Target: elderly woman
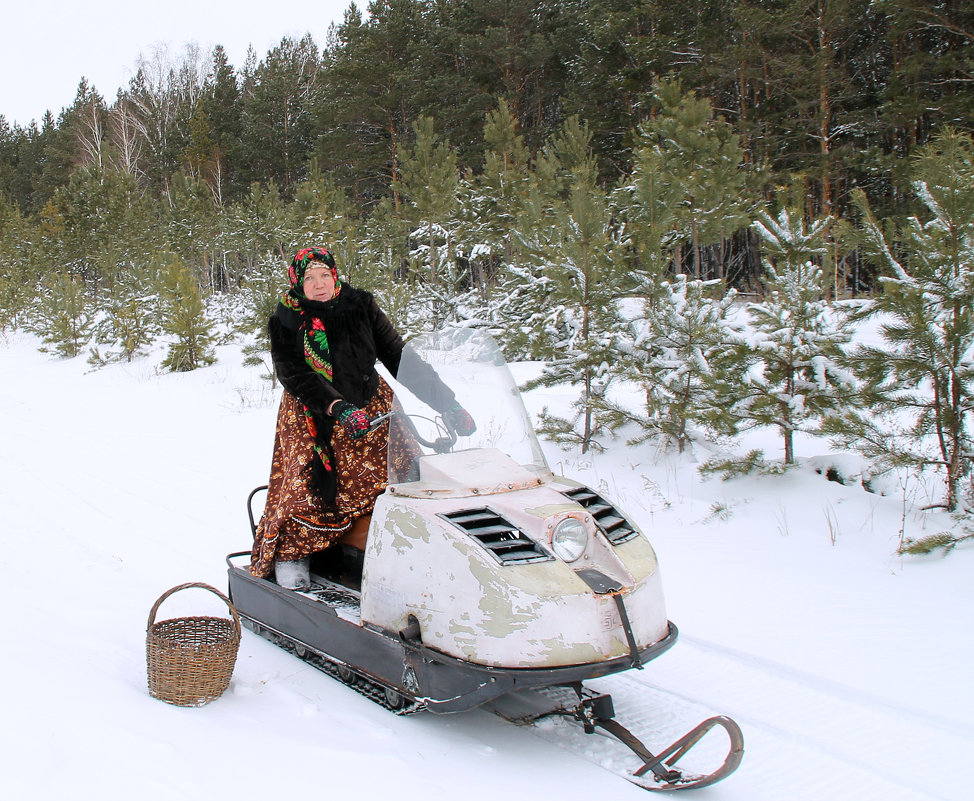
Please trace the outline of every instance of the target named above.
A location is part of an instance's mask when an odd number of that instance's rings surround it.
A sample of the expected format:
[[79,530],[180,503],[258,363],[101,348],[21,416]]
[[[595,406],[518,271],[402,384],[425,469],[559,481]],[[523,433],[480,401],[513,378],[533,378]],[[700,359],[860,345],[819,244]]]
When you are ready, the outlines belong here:
[[[396,376],[405,343],[370,294],[339,279],[334,256],[325,248],[305,248],[296,253],[289,267],[290,288],[269,322],[272,359],[284,392],[280,403],[266,505],[256,533],[251,560],[251,574],[262,578],[274,573],[276,582],[289,590],[309,587],[309,556],[341,541],[363,550],[375,500],[387,484],[387,438],[407,436],[387,422],[372,430],[370,420],[391,411],[393,392],[374,367],[377,360]],[[430,370],[425,377],[422,399],[440,412],[446,422],[461,436],[472,434],[476,427],[468,413],[459,406],[453,394]]]

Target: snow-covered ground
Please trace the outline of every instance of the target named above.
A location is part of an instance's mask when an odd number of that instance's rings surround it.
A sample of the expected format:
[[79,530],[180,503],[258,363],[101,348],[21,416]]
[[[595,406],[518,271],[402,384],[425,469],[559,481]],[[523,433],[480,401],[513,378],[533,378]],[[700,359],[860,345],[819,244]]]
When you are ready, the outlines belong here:
[[[18,334],[0,342],[0,494],[3,567],[3,708],[0,729],[0,798],[34,800],[94,797],[105,799],[324,798],[645,798],[644,792],[601,767],[602,740],[547,722],[532,730],[513,726],[486,712],[397,717],[252,634],[245,631],[230,691],[203,708],[174,708],[147,695],[144,644],[148,612],[163,591],[189,580],[226,588],[224,555],[250,547],[245,496],[267,478],[277,398],[253,369],[243,368],[237,347],[223,347],[215,366],[188,374],[158,374],[160,355],[90,373],[83,358],[57,362],[36,351],[36,339]],[[670,618],[682,629],[678,646],[646,667],[597,682],[613,695],[621,722],[637,721],[657,747],[692,721],[723,712],[741,723],[747,750],[740,770],[722,783],[688,795],[715,801],[967,800],[974,786],[974,665],[972,549],[909,559],[894,555],[900,537],[933,533],[951,525],[945,516],[918,513],[905,499],[915,488],[890,483],[884,496],[828,481],[813,469],[826,445],[805,441],[799,447],[809,464],[784,476],[702,481],[692,460],[614,444],[592,458],[546,448],[551,468],[601,489],[642,526],[660,555]],[[216,596],[194,589],[170,597],[158,617],[225,612]],[[525,397],[529,411],[565,406],[568,393],[541,389]],[[775,456],[777,437],[770,431],[757,442]],[[565,736],[587,759],[553,743]],[[532,373],[532,365],[515,365],[519,380]]]

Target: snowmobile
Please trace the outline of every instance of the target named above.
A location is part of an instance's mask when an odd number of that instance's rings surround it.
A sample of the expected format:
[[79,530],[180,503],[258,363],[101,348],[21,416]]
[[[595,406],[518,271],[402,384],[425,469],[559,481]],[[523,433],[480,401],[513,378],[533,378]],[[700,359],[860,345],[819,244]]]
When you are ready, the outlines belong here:
[[[436,714],[461,713],[481,706],[520,724],[556,714],[579,722],[586,733],[605,731],[636,755],[641,764],[625,777],[649,790],[695,789],[732,774],[743,757],[743,737],[735,721],[720,715],[708,719],[659,753],[652,751],[615,719],[611,695],[590,690],[582,682],[643,666],[675,645],[679,631],[667,618],[656,555],[645,535],[603,494],[550,471],[511,373],[495,341],[482,331],[454,330],[419,337],[407,345],[395,382],[393,411],[374,426],[390,425],[389,484],[375,504],[365,550],[357,570],[338,545],[312,558],[312,586],[306,591],[288,590],[249,573],[249,550],[228,555],[229,595],[245,626],[399,714],[427,711]],[[475,434],[461,438],[419,399],[431,366],[478,425]],[[679,768],[679,760],[710,731],[722,729],[727,734],[728,752],[716,770],[692,774]],[[253,501],[265,487],[257,487],[247,500],[252,535],[256,530]]]

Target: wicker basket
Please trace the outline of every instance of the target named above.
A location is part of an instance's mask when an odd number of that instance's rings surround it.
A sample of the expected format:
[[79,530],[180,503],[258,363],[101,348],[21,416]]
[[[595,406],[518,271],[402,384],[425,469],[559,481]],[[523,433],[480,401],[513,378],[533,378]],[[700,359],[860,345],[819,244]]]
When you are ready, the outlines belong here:
[[[182,706],[201,706],[219,697],[228,687],[235,663],[241,632],[241,624],[237,613],[229,599],[219,591],[204,583],[191,582],[174,587],[163,594],[154,604],[149,615],[146,638],[147,667],[149,692],[154,697],[169,703]],[[155,622],[156,613],[162,602],[175,592],[194,587],[205,589],[219,596],[229,607],[233,620],[220,617],[182,617]]]

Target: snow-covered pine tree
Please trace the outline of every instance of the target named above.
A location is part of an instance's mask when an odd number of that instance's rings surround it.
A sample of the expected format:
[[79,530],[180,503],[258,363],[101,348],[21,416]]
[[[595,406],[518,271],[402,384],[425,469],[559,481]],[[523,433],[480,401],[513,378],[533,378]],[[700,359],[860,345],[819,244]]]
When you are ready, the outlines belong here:
[[857,347],[849,361],[864,384],[860,409],[850,410],[832,422],[831,429],[846,443],[879,461],[918,470],[933,468],[942,472],[945,488],[942,505],[952,511],[969,511],[974,505],[962,490],[971,476],[972,446],[969,427],[974,404],[974,139],[968,134],[946,130],[918,155],[913,188],[926,213],[910,217],[893,235],[887,235],[870,210],[862,192],[856,197],[864,216],[863,232],[874,254],[892,273],[881,279],[883,290],[867,310],[880,320],[881,345]]
[[167,355],[161,366],[173,372],[190,371],[213,363],[215,359],[213,348],[215,338],[213,325],[208,317],[198,282],[184,261],[176,254],[164,254],[159,257],[157,275],[161,326],[163,333],[171,337]]
[[657,286],[657,298],[644,301],[643,318],[632,321],[619,340],[618,346],[623,356],[612,363],[612,371],[620,380],[637,382],[645,396],[642,408],[628,408],[617,403],[609,405],[613,427],[634,422],[641,432],[628,440],[633,446],[652,438],[660,438],[676,447],[682,453],[694,440],[697,425],[718,434],[732,428],[732,422],[727,416],[726,389],[738,363],[731,356],[737,332],[728,316],[735,297],[733,292],[714,298],[721,283],[690,280],[682,274]]
[[[705,246],[727,241],[733,233],[749,224],[751,217],[745,156],[739,136],[723,118],[715,116],[709,100],[699,97],[692,91],[684,93],[679,81],[660,80],[655,90],[659,111],[640,126],[631,197],[633,229],[631,233],[637,255],[654,255],[660,251],[672,254],[676,273],[691,272],[694,278],[725,278],[721,273],[709,275],[703,264]],[[684,252],[690,256],[691,265],[683,266]],[[641,236],[648,237],[644,248]]]
[[547,323],[553,277],[548,255],[554,231],[553,225],[554,209],[560,207],[558,159],[549,152],[538,157],[531,166],[527,190],[519,203],[520,209],[514,230],[512,252],[517,256],[502,266],[497,276],[497,287],[489,307],[488,316],[496,327],[496,335],[509,359],[543,360],[553,352],[553,331]]
[[414,123],[415,141],[411,147],[402,147],[398,189],[406,202],[405,217],[411,224],[410,240],[413,246],[410,254],[413,268],[424,287],[424,293],[431,302],[430,309],[434,325],[457,321],[458,298],[469,286],[457,269],[456,257],[459,199],[459,176],[455,152],[446,141],[442,141],[435,135],[432,118],[422,116]]
[[277,252],[266,252],[257,262],[256,268],[242,287],[242,307],[236,326],[236,332],[244,338],[244,344],[242,348],[243,364],[247,366],[263,366],[266,371],[261,377],[270,381],[276,387],[276,376],[270,356],[270,345],[268,331],[268,324],[287,288],[287,265]]
[[242,278],[246,279],[255,270],[262,254],[280,250],[283,244],[282,257],[292,245],[295,250],[304,243],[292,242],[294,233],[284,203],[274,182],[263,184],[254,181],[250,188],[250,192],[238,202],[233,204],[226,216],[228,228],[227,237],[228,247],[238,253],[243,260]]
[[28,236],[27,224],[17,204],[8,199],[4,194],[0,192],[0,262],[5,266],[0,272],[0,332],[14,328],[19,324],[36,281],[36,274],[28,265],[24,246]]
[[158,301],[147,284],[144,275],[136,274],[136,265],[130,264],[127,270],[121,270],[114,283],[111,293],[102,297],[100,313],[94,336],[95,341],[99,347],[93,348],[88,362],[96,366],[118,361],[130,362],[149,347],[161,331],[152,310]]
[[739,350],[743,380],[733,410],[741,426],[775,426],[783,437],[785,464],[795,464],[794,432],[799,431],[816,432],[823,419],[847,405],[852,388],[852,376],[839,365],[843,355],[842,347],[851,337],[849,316],[827,302],[827,279],[812,259],[822,254],[829,219],[820,219],[806,225],[800,214],[793,215],[786,207],[775,218],[765,212],[760,213],[753,227],[763,241],[767,255],[764,301],[747,306],[753,332]]
[[[309,176],[296,187],[294,201],[287,209],[289,218],[290,242],[295,248],[307,246],[327,246],[336,258],[339,274],[358,286],[362,278],[360,274],[360,256],[363,227],[358,211],[345,191],[322,174],[316,161],[312,161]],[[276,263],[280,270],[280,258]],[[261,262],[267,257],[260,256]]]
[[28,314],[28,328],[40,337],[43,343],[41,352],[52,352],[64,358],[71,358],[79,355],[88,344],[92,335],[95,321],[95,307],[82,279],[71,272],[68,266],[56,265],[42,277],[37,301],[31,304]]
[[201,284],[208,292],[227,290],[231,283],[227,274],[223,255],[225,251],[223,209],[215,205],[210,189],[204,182],[194,177],[181,173],[173,178],[169,194],[169,203],[163,206],[164,213],[165,239],[170,250],[182,257],[199,278]]
[[603,427],[604,396],[612,377],[609,366],[618,356],[613,346],[621,325],[616,296],[624,270],[622,253],[607,195],[597,184],[596,162],[590,146],[591,134],[588,127],[572,116],[541,157],[535,177],[548,185],[538,193],[538,198],[548,198],[547,223],[535,230],[532,254],[534,283],[525,294],[527,298],[543,287],[546,296],[537,298],[539,330],[535,332],[535,348],[546,363],[538,377],[527,384],[527,388],[565,384],[581,388],[573,407],[573,419],[542,412],[540,430],[555,441],[567,445],[579,444],[583,453],[597,444],[596,439]]
[[632,253],[633,263],[630,271],[633,295],[648,300],[655,298],[673,262],[673,250],[679,246],[680,239],[677,233],[677,221],[674,214],[676,204],[670,202],[669,193],[660,187],[665,182],[653,150],[644,146],[635,150],[633,170],[629,180],[613,193],[612,199],[618,208],[620,219],[625,221],[623,231],[624,241]]
[[503,268],[519,262],[519,247],[516,234],[519,221],[523,219],[525,202],[530,186],[530,155],[517,128],[517,121],[503,98],[497,108],[487,114],[484,129],[485,158],[482,170],[465,181],[461,211],[464,241],[470,244],[468,256],[473,281],[480,291],[482,302],[488,305]]
[[355,284],[373,293],[382,308],[399,331],[408,339],[417,334],[431,331],[431,322],[426,300],[422,295],[418,278],[409,272],[408,224],[396,210],[391,198],[386,197],[379,202],[365,221]]

